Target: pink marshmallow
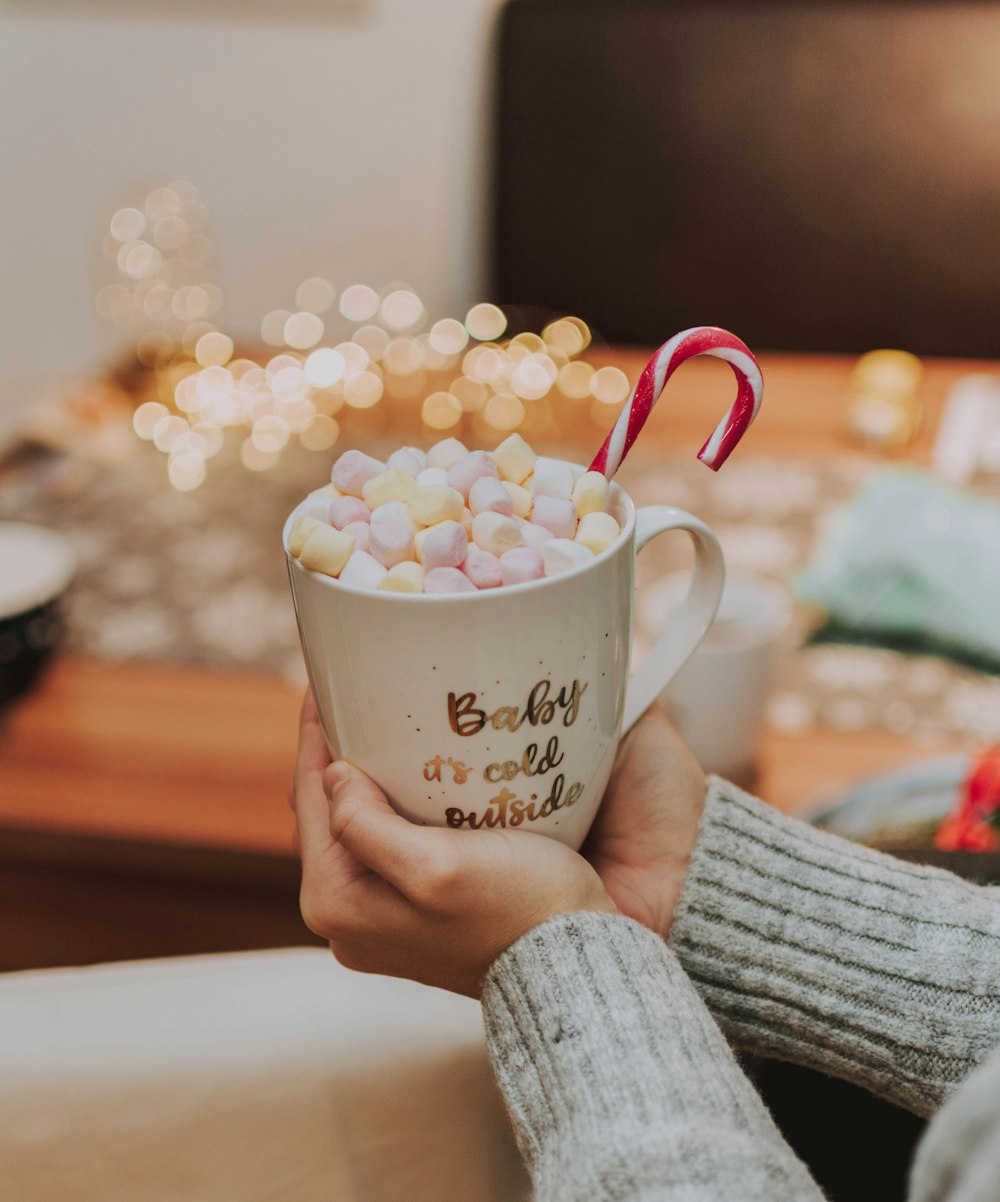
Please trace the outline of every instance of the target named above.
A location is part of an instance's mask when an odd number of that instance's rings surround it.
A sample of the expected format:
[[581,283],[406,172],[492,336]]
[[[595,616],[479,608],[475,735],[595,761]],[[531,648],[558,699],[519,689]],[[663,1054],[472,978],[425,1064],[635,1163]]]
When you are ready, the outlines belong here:
[[386,517],[372,522],[369,528],[369,553],[388,569],[399,563],[413,559],[413,532],[404,521],[394,517]]
[[420,551],[420,559],[428,570],[446,567],[458,567],[464,562],[468,549],[468,538],[463,524],[455,521],[443,521],[429,528],[423,536]]
[[525,546],[505,552],[500,558],[503,585],[519,584],[544,577],[544,563],[541,553],[536,549]]
[[468,577],[455,567],[437,567],[428,572],[424,579],[424,592],[430,594],[451,594],[475,592],[477,588]]
[[513,516],[513,504],[510,495],[498,479],[490,477],[482,477],[474,482],[468,495],[469,505],[473,514],[489,511],[499,513],[508,517]]
[[423,469],[423,465],[412,450],[404,447],[394,452],[387,460],[387,467],[396,468],[404,471],[415,478]]
[[349,450],[340,456],[332,468],[331,479],[334,485],[343,493],[356,497],[361,497],[364,484],[370,479],[386,470],[385,464],[357,450]]
[[463,572],[478,589],[485,589],[499,587],[503,582],[500,559],[496,556],[473,545],[469,547],[467,555],[462,567]]
[[577,527],[577,515],[573,502],[546,495],[535,496],[532,512],[532,523],[546,528],[557,538],[574,539]]
[[355,551],[368,552],[370,547],[370,531],[368,522],[357,521],[349,523],[342,528],[344,533],[352,536],[355,540]]
[[449,485],[461,493],[467,502],[470,496],[470,490],[477,481],[484,479],[498,479],[497,468],[491,454],[484,451],[473,451],[452,466],[448,472]]
[[369,523],[371,515],[367,505],[361,500],[355,496],[345,495],[334,500],[330,506],[330,523],[342,531],[347,525],[354,523]]
[[515,518],[521,533],[524,545],[530,548],[538,549],[556,536],[545,527],[523,519]]

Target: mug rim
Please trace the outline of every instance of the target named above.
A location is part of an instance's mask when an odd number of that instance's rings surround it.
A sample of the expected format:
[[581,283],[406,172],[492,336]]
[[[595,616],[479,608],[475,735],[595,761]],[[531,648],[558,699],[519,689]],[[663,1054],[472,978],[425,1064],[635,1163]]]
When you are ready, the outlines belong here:
[[[453,594],[406,593],[387,590],[364,588],[349,584],[342,584],[339,579],[303,567],[300,561],[289,552],[287,542],[290,530],[299,510],[309,500],[308,495],[290,512],[282,531],[282,546],[290,569],[294,568],[314,578],[327,587],[366,598],[377,598],[393,603],[479,603],[489,599],[525,593],[547,587],[584,575],[620,552],[632,539],[635,528],[637,507],[628,492],[613,479],[609,482],[611,497],[624,507],[625,519],[618,537],[611,545],[591,560],[552,577],[545,577],[517,584]],[[580,466],[567,460],[560,460],[575,468]]]

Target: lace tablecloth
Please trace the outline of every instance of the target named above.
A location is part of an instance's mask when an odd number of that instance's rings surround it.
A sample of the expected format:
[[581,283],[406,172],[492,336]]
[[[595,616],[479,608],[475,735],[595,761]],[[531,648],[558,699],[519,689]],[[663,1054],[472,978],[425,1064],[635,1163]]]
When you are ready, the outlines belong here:
[[[0,518],[36,522],[61,530],[75,545],[81,567],[66,602],[70,650],[108,659],[172,661],[274,672],[299,682],[305,680],[279,537],[285,516],[306,491],[328,480],[329,456],[302,452],[286,455],[278,469],[255,475],[224,453],[198,491],[178,494],[167,484],[164,457],[140,444],[125,461],[98,465],[60,456],[26,458],[6,471],[0,491]],[[810,555],[822,528],[878,467],[869,460],[848,456],[779,460],[744,453],[715,475],[690,458],[643,458],[637,449],[619,475],[639,503],[672,503],[703,517],[719,534],[731,572],[750,573],[789,583]],[[822,726],[843,730],[888,730],[929,746],[958,736],[972,744],[1000,740],[1000,679],[935,657],[861,647],[819,644],[802,646],[785,660],[766,715],[771,726],[789,731]],[[658,539],[640,559],[639,638],[649,617],[642,604],[643,585],[690,561],[686,539]]]

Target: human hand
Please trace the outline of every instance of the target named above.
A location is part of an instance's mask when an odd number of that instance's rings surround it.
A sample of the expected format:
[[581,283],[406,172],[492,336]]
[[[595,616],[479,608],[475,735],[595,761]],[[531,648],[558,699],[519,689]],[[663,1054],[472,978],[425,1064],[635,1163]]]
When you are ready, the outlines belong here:
[[293,796],[303,873],[300,902],[306,926],[328,941],[338,961],[353,969],[404,977],[478,998],[482,980],[494,959],[523,934],[555,914],[580,910],[616,911],[595,870],[580,855],[548,837],[527,832],[498,830],[462,831],[415,825],[393,811],[382,791],[367,776],[345,763],[332,764],[311,693],[307,693],[301,716],[300,741]]
[[696,839],[706,788],[705,775],[659,706],[654,705],[639,721],[621,745],[604,799],[582,851],[601,877],[607,892],[621,911],[667,938]]

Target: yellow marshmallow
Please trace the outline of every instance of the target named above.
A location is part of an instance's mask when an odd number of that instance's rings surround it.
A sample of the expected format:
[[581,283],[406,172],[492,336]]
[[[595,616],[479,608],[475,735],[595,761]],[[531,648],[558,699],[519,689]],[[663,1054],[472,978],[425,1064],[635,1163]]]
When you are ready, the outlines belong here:
[[505,480],[501,482],[510,497],[513,507],[513,512],[515,516],[527,519],[530,515],[533,503],[533,497],[529,490],[521,485]]
[[620,532],[620,528],[614,517],[607,513],[595,511],[587,513],[580,519],[575,540],[597,555],[613,544]]
[[582,517],[590,513],[606,511],[609,495],[609,482],[600,472],[588,471],[579,477],[573,488],[572,497],[578,516]]
[[391,468],[367,480],[362,488],[362,498],[371,510],[391,502],[406,502],[413,493],[415,486],[414,478],[408,473],[399,468]]
[[502,480],[521,485],[533,471],[536,455],[528,443],[517,433],[513,433],[498,446],[492,454]]
[[288,549],[291,554],[296,557],[300,555],[305,543],[313,529],[323,524],[313,517],[303,514],[296,519],[289,532],[288,541]]
[[475,516],[473,523],[473,537],[476,544],[481,550],[490,552],[498,557],[507,551],[524,545],[520,530],[512,518],[490,511],[486,511]]
[[461,493],[450,487],[438,486],[416,487],[407,502],[407,509],[410,517],[420,526],[429,526],[445,520],[462,521],[465,504]]
[[308,495],[311,497],[321,497],[325,498],[336,499],[344,495],[336,486],[331,483],[313,491]]
[[425,570],[419,563],[412,561],[404,561],[392,567],[381,580],[378,586],[379,590],[407,593],[422,593]]
[[300,561],[305,568],[334,577],[338,576],[355,549],[355,540],[353,536],[318,522],[315,528],[309,533],[300,555]]

